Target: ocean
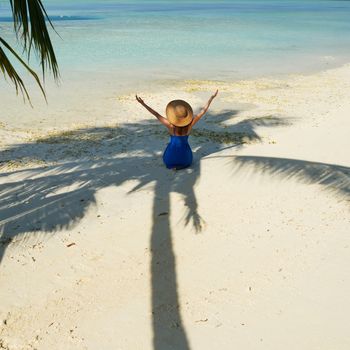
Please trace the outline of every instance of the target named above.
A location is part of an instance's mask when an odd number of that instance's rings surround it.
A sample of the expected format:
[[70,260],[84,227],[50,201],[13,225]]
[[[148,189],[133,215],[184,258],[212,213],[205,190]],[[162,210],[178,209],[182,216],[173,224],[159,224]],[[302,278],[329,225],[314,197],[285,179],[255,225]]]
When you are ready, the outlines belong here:
[[[157,79],[237,79],[268,75],[311,72],[339,65],[350,61],[350,1],[325,0],[315,1],[294,0],[290,1],[264,0],[180,1],[147,0],[129,1],[87,1],[45,0],[43,1],[59,35],[51,32],[62,74],[69,74],[73,72],[114,74],[122,79],[152,78]],[[0,31],[10,42],[14,41],[8,1],[0,0]]]

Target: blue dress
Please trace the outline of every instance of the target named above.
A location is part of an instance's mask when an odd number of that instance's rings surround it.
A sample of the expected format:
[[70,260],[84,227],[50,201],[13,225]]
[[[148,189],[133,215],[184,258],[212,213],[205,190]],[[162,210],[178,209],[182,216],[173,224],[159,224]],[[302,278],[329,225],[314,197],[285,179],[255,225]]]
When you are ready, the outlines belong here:
[[193,157],[191,148],[188,142],[189,135],[182,136],[170,135],[170,143],[168,143],[163,155],[163,160],[167,168],[171,169],[173,168],[180,169],[188,167],[191,165]]

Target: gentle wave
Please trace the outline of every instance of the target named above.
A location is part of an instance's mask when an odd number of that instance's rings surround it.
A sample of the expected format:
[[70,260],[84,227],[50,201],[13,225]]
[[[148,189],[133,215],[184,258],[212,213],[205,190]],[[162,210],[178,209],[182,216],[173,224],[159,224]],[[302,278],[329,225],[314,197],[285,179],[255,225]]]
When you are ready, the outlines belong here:
[[[81,21],[98,20],[102,20],[103,18],[104,17],[90,16],[68,16],[65,15],[61,16],[49,16],[50,20],[54,22],[65,21]],[[4,17],[0,17],[0,22],[4,22],[9,23],[13,22],[13,17],[11,16],[8,16]]]

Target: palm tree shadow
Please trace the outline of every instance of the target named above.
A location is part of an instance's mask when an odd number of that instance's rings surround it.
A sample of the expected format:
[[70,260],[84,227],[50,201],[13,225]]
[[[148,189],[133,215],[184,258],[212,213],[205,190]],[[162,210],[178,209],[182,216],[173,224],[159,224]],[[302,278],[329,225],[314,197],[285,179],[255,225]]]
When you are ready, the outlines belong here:
[[294,179],[300,182],[311,185],[314,184],[320,185],[322,189],[327,191],[335,195],[340,199],[349,200],[350,196],[350,168],[345,166],[294,159],[270,157],[248,156],[236,156],[231,158],[234,171],[243,171],[249,167],[253,168],[255,172],[266,173],[272,176],[288,179]]
[[151,238],[151,250],[152,254],[151,265],[151,275],[152,295],[151,299],[152,309],[153,341],[153,349],[190,349],[189,344],[180,313],[180,306],[178,296],[176,265],[175,254],[173,248],[169,217],[170,209],[170,199],[169,194],[171,190],[171,184],[169,183],[162,185],[157,181],[155,188],[155,198],[153,208],[153,222]]
[[[120,186],[127,181],[134,180],[138,183],[129,193],[137,191],[151,183],[155,183],[153,207],[153,221],[151,233],[151,295],[154,349],[191,349],[189,344],[182,320],[177,288],[176,262],[170,226],[170,192],[176,192],[183,195],[186,208],[184,224],[192,223],[196,232],[200,232],[204,220],[198,212],[198,205],[194,189],[201,173],[201,159],[227,147],[241,147],[245,142],[260,139],[255,130],[257,119],[242,121],[240,126],[225,127],[225,130],[202,129],[195,131],[192,139],[195,146],[195,162],[191,169],[184,170],[173,174],[162,165],[159,155],[164,147],[164,142],[158,135],[152,123],[130,123],[114,128],[93,128],[76,130],[53,135],[39,140],[35,143],[15,145],[1,154],[0,162],[20,160],[25,157],[37,160],[61,161],[62,153],[67,152],[73,160],[50,166],[14,171],[0,174],[0,181],[7,179],[0,186],[0,262],[8,244],[23,241],[65,229],[69,229],[78,224],[92,206],[97,205],[96,194],[100,189],[110,186]],[[218,118],[219,124],[233,117],[238,111],[226,111],[209,117]],[[268,126],[286,125],[284,119],[267,117],[264,123]],[[114,147],[124,143],[130,153],[118,153]],[[81,158],[93,154],[95,158],[74,160],[74,156]],[[127,143],[131,134],[134,138],[133,143]]]
[[228,159],[228,165],[231,165],[233,174],[240,172],[247,174],[258,174],[256,173],[267,174],[280,179],[293,180],[310,185],[319,185],[321,189],[335,195],[341,201],[350,201],[350,167],[334,164],[309,161],[296,159],[257,156],[221,155],[209,157],[214,158]]

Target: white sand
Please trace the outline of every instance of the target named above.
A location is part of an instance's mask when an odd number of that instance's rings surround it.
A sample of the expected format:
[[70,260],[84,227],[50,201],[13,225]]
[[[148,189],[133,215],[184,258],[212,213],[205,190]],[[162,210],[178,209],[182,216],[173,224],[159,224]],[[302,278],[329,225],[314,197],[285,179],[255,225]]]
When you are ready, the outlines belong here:
[[[72,94],[74,87],[57,89],[57,97],[47,107],[40,103],[34,110],[19,105],[20,101],[6,95],[8,104],[0,106],[1,124],[0,223],[2,260],[0,266],[0,349],[156,349],[251,349],[346,350],[350,348],[350,248],[349,211],[350,189],[349,122],[350,104],[350,65],[309,76],[291,76],[283,80],[269,79],[235,82],[175,82],[170,86],[159,83],[158,90],[137,92],[152,106],[162,111],[168,100],[178,97],[186,99],[198,110],[216,86],[221,91],[210,112],[198,126],[198,133],[190,137],[196,160],[190,169],[173,173],[163,167],[161,155],[167,140],[166,132],[135,102],[133,94],[117,95],[111,81],[96,92]],[[224,140],[240,143],[220,144]]]

